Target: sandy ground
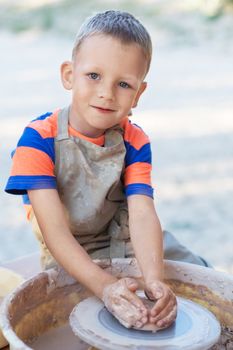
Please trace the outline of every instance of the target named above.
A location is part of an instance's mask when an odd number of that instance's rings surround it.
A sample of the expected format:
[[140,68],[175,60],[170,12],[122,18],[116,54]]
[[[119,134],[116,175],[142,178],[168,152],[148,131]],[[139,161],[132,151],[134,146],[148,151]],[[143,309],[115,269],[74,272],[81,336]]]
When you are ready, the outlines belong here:
[[[233,273],[233,199],[233,63],[232,49],[227,45],[218,45],[206,42],[195,45],[177,46],[164,44],[163,38],[159,36],[156,39],[156,48],[151,71],[148,77],[149,87],[133,117],[136,123],[143,127],[150,136],[152,143],[154,165],[153,172],[156,205],[163,227],[172,231],[182,242],[207,259],[217,268]],[[1,124],[0,132],[1,142],[0,156],[1,164],[0,184],[2,189],[6,183],[10,168],[10,152],[14,148],[25,125],[36,116],[67,104],[70,95],[62,90],[59,77],[59,65],[63,59],[70,58],[71,40],[64,37],[33,32],[15,35],[0,31],[1,64],[0,69],[0,99],[2,112],[0,116]],[[37,244],[26,221],[20,198],[6,194],[2,190],[0,194],[1,209],[0,228],[0,263],[4,261],[38,250]]]

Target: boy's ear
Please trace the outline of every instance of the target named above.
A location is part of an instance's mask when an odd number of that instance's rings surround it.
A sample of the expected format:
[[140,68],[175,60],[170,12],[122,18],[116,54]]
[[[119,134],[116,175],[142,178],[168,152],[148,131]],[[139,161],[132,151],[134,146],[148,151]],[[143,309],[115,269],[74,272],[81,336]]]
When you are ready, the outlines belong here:
[[73,65],[71,61],[66,61],[61,65],[60,70],[62,83],[64,88],[68,90],[70,90],[72,89],[73,75]]
[[132,106],[132,108],[135,108],[136,107],[140,97],[145,90],[147,86],[147,83],[146,82],[142,82],[138,92],[137,93],[136,98],[135,96],[134,102]]

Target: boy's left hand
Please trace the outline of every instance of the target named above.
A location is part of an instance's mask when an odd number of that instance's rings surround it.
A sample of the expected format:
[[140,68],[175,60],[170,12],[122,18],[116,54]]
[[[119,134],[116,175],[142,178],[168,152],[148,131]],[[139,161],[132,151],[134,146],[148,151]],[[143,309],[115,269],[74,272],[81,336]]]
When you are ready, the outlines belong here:
[[177,315],[177,302],[176,297],[172,290],[164,283],[158,280],[156,280],[146,284],[145,292],[147,296],[150,300],[155,300],[156,302],[152,309],[151,309],[149,318],[149,322],[155,324],[160,328],[166,328],[172,324],[175,319]]

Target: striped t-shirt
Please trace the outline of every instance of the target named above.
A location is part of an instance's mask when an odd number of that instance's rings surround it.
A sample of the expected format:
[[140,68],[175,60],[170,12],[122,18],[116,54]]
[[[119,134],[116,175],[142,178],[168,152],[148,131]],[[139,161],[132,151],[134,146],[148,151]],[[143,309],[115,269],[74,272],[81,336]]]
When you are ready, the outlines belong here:
[[[38,189],[56,189],[55,162],[55,149],[54,140],[57,135],[57,128],[58,110],[53,113],[47,113],[33,120],[25,129],[17,145],[16,149],[13,153],[13,162],[11,172],[5,190],[7,193],[24,195],[24,204],[30,205],[27,195],[27,190]],[[151,184],[151,149],[148,137],[141,128],[134,124],[126,117],[120,124],[124,131],[124,143],[126,148],[125,167],[123,177],[125,196],[136,194],[140,194],[153,197],[153,190]],[[69,135],[79,137],[100,146],[104,146],[104,135],[96,138],[90,138],[81,134],[69,125]]]

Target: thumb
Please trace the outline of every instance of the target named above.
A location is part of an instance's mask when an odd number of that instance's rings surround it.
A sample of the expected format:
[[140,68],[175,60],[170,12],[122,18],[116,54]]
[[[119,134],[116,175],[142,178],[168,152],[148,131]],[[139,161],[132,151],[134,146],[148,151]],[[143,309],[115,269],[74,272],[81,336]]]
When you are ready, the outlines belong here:
[[163,297],[164,294],[163,289],[163,288],[160,283],[152,283],[150,286],[149,291],[150,293],[148,294],[152,294],[155,299],[159,299]]
[[137,281],[132,278],[125,278],[125,282],[128,289],[132,292],[136,292],[136,290],[137,290],[139,286]]
[[153,294],[156,299],[160,299],[163,295],[163,291],[162,288],[158,287],[154,289],[154,293]]

